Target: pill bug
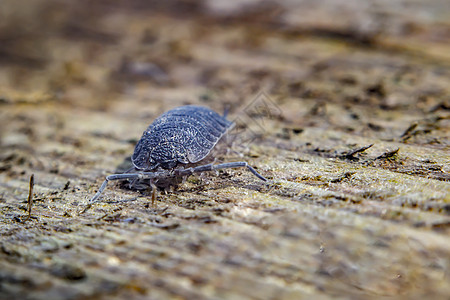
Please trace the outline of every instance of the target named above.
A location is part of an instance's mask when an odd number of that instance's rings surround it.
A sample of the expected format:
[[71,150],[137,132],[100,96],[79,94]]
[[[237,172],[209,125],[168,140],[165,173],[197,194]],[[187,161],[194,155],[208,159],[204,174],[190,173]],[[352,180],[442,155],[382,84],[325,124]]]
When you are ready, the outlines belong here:
[[[233,123],[226,119],[226,113],[222,116],[206,107],[191,105],[187,105],[170,110],[158,117],[144,132],[141,138],[136,145],[131,158],[134,168],[132,173],[114,174],[107,176],[97,193],[90,199],[89,204],[94,203],[100,196],[106,187],[108,182],[114,180],[129,180],[133,182],[147,180],[152,188],[152,204],[156,197],[156,187],[155,182],[162,179],[171,178],[178,178],[202,172],[231,168],[246,167],[250,172],[263,181],[268,181],[245,161],[216,164],[201,164],[225,133],[232,127]],[[193,167],[191,165],[201,163]]]

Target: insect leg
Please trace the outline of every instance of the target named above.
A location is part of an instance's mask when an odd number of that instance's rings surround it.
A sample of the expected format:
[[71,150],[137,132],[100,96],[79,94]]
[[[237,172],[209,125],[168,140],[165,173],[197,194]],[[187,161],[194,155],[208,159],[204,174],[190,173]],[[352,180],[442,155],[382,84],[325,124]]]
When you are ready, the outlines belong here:
[[94,202],[99,198],[101,194],[105,189],[107,185],[108,182],[112,180],[131,179],[136,179],[138,178],[140,174],[136,173],[131,173],[133,174],[114,174],[107,176],[105,180],[102,184],[100,188],[96,194],[90,199],[89,203],[93,203]]
[[139,178],[140,174],[136,173],[131,173],[133,174],[114,174],[107,176],[105,180],[95,195],[90,199],[88,203],[85,207],[80,213],[81,214],[85,213],[100,196],[105,189],[109,181],[113,180],[128,179],[134,179]]
[[232,162],[228,163],[224,163],[216,165],[209,164],[183,170],[180,170],[178,174],[183,176],[184,175],[190,175],[194,173],[198,173],[200,172],[217,170],[222,169],[232,168],[245,167],[257,177],[263,181],[267,181],[267,179],[261,175],[252,167],[246,162]]

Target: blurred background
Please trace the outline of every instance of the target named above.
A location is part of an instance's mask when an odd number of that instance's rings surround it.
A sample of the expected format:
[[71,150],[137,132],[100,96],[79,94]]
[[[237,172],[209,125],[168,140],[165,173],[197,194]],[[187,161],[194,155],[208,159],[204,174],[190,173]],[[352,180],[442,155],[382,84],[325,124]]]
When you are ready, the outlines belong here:
[[[131,0],[66,1],[58,0],[0,0],[0,204],[1,210],[0,299],[81,299],[85,297],[179,298],[280,299],[347,297],[355,300],[383,297],[448,299],[450,289],[448,283],[450,248],[449,124],[450,74],[450,9],[448,0],[370,0],[290,0],[276,1],[260,0],[214,1],[175,0],[157,1]],[[161,113],[184,104],[201,104],[221,113],[228,107],[244,145],[224,160],[247,160],[273,183],[265,187],[244,171],[236,170],[209,176],[205,184],[193,179],[181,186],[181,192],[164,194],[158,199],[159,211],[148,208],[148,198],[111,185],[100,204],[84,217],[76,212],[94,194],[105,175],[113,172],[131,153],[143,130]],[[35,174],[35,201],[32,220],[25,217],[29,175]]]
[[[205,100],[219,92],[221,101],[239,102],[250,93],[263,89],[285,96],[304,96],[305,90],[312,90],[305,81],[308,76],[338,76],[329,73],[341,72],[338,85],[352,85],[352,75],[360,70],[379,74],[366,74],[354,84],[380,80],[394,72],[402,82],[419,78],[417,84],[424,89],[416,92],[439,94],[444,87],[432,78],[422,78],[412,66],[408,68],[402,60],[395,57],[400,53],[441,64],[441,72],[445,72],[449,62],[448,2],[444,0],[422,1],[335,1],[261,1],[255,0],[231,1],[145,1],[141,0],[121,1],[60,1],[56,0],[16,1],[5,0],[1,3],[0,50],[2,102],[9,103],[20,101],[53,101],[91,109],[108,109],[110,101],[141,101],[152,104],[181,97],[186,101]],[[405,101],[402,96],[389,96],[386,105],[394,106]],[[120,108],[133,115],[134,106],[124,104]],[[282,89],[296,84],[297,95]],[[382,52],[378,56],[371,53],[378,50]],[[141,106],[141,114],[149,108]],[[174,92],[176,87],[183,92]]]

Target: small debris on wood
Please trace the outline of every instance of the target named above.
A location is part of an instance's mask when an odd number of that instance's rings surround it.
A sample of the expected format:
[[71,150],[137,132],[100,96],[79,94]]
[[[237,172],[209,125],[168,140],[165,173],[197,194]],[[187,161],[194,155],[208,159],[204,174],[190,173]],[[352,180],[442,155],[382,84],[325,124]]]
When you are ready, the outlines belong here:
[[390,158],[394,156],[399,152],[399,148],[396,149],[391,151],[388,151],[381,155],[376,158],[377,159],[386,159]]
[[92,203],[88,203],[81,211],[79,211],[78,215],[84,214],[84,213],[92,207]]
[[348,151],[348,152],[341,155],[339,156],[342,158],[350,159],[351,160],[357,160],[359,159],[353,156],[357,154],[357,153],[361,153],[372,147],[375,144],[371,144],[366,146],[361,147]]
[[345,173],[341,176],[335,179],[330,180],[331,183],[337,183],[341,182],[346,179],[350,179],[355,173],[356,172],[347,172]]
[[63,188],[64,192],[66,189],[67,191],[70,186],[70,180],[68,180]]
[[402,137],[404,137],[410,135],[410,133],[419,125],[417,124],[419,123],[415,122],[411,124],[405,131],[401,136]]
[[34,175],[33,173],[30,177],[29,184],[29,191],[27,203],[28,219],[31,219],[31,214],[33,201],[33,197],[34,179]]
[[438,104],[432,108],[431,108],[429,112],[431,113],[435,112],[439,110],[450,110],[450,104],[448,103],[442,102]]
[[383,127],[379,125],[369,122],[370,123],[367,123],[368,128],[375,131],[379,131],[383,130]]
[[402,141],[405,141],[412,137],[414,134],[414,130],[417,128],[418,124],[417,122],[414,122],[406,129],[404,133],[400,136]]

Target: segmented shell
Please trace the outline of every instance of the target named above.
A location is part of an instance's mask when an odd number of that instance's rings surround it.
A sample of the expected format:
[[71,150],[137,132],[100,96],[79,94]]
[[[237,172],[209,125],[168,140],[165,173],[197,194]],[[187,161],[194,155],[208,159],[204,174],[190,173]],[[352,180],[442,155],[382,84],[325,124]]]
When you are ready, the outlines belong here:
[[208,108],[200,106],[189,105],[179,107],[166,112],[155,120],[147,129],[143,134],[136,146],[132,158],[132,162],[137,169],[146,170],[150,170],[160,166],[166,169],[174,168],[179,163],[194,163],[198,162],[206,157],[225,133],[231,127],[232,123],[222,116]]

